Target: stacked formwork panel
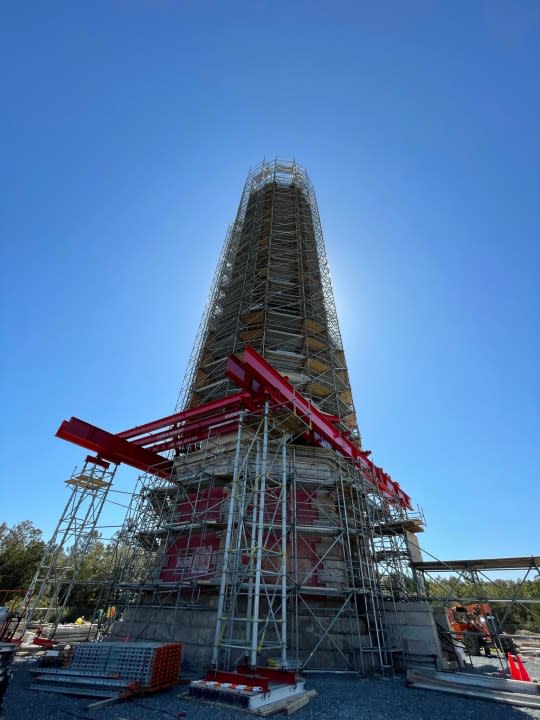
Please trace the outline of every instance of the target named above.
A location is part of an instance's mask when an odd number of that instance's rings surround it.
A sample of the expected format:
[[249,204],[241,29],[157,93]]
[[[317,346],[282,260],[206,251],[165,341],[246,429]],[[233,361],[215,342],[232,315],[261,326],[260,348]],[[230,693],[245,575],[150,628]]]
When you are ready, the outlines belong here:
[[[309,419],[267,399],[263,406],[247,407],[230,423],[208,428],[208,437],[177,448],[172,473],[169,479],[145,476],[120,537],[136,558],[146,557],[146,573],[135,590],[128,562],[120,563],[113,598],[122,619],[113,632],[132,639],[178,640],[185,645],[187,663],[228,668],[246,660],[253,666],[266,662],[302,668],[389,671],[401,649],[398,636],[387,633],[388,601],[415,591],[409,577],[406,530],[415,530],[403,506],[379,492],[367,469],[315,441]],[[181,404],[191,408],[238,392],[226,371],[228,356],[252,345],[280,374],[287,376],[295,391],[313,402],[357,448],[360,441],[313,190],[305,172],[293,164],[264,164],[249,176],[235,223],[230,228],[184,385]]]
[[123,699],[172,687],[178,683],[180,673],[182,654],[182,646],[178,643],[165,644],[152,642],[134,643],[83,643],[74,646],[67,667],[62,669],[44,667],[33,670],[34,680],[31,689],[49,692],[115,699]]

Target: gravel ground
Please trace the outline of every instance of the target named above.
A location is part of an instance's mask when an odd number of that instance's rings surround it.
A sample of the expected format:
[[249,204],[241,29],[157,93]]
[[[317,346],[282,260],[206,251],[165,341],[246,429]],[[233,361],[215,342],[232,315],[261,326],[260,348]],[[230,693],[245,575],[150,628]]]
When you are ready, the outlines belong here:
[[[494,655],[491,657],[486,658],[483,656],[469,658],[472,662],[472,672],[491,675],[500,675],[502,671],[507,671],[507,665],[506,660],[499,655]],[[519,655],[523,663],[532,680],[540,680],[540,652],[526,652],[520,651]]]
[[[316,689],[318,694],[309,704],[294,714],[296,720],[408,720],[517,720],[540,719],[540,710],[517,708],[506,705],[406,687],[403,679],[381,680],[367,680],[347,675],[317,675],[306,676],[306,689]],[[206,702],[183,700],[178,695],[186,689],[181,685],[172,690],[92,710],[86,709],[91,699],[28,690],[31,678],[29,669],[35,666],[35,660],[17,660],[4,702],[4,720],[69,720],[76,717],[85,720],[162,720],[184,717],[188,720],[228,720],[253,717],[245,712]]]

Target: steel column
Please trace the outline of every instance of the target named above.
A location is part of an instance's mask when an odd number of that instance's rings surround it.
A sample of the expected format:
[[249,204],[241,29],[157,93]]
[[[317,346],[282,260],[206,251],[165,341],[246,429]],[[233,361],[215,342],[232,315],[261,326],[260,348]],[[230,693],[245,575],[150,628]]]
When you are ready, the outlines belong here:
[[258,632],[259,621],[261,574],[262,564],[262,554],[264,535],[264,511],[268,454],[268,425],[269,403],[266,399],[264,409],[263,443],[262,452],[262,461],[260,482],[258,492],[258,517],[255,580],[251,641],[250,664],[253,669],[257,664]]
[[231,485],[231,493],[229,501],[228,516],[224,552],[224,557],[221,578],[217,612],[214,645],[212,656],[212,666],[217,668],[221,641],[221,634],[223,622],[223,615],[229,568],[231,551],[231,539],[234,520],[235,508],[239,473],[241,441],[243,421],[243,412],[239,420],[237,433],[236,446],[233,470],[233,477]]

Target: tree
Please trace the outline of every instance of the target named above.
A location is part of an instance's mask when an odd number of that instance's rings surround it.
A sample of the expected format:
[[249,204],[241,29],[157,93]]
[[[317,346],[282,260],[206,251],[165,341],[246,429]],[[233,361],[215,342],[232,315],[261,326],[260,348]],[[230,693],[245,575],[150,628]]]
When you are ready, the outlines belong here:
[[[440,576],[426,582],[428,593],[436,604],[441,604],[447,607],[458,604],[461,598],[465,602],[482,602],[484,598],[489,598],[499,602],[492,602],[492,610],[502,624],[504,631],[513,633],[517,630],[540,632],[540,611],[537,602],[540,598],[540,578],[522,581],[506,579],[495,579],[477,584],[469,580],[452,576],[445,578]],[[507,603],[503,600],[514,601]]]
[[68,602],[67,612],[63,619],[64,622],[74,621],[80,615],[90,620],[95,613],[102,599],[104,587],[111,578],[113,559],[112,548],[101,540],[100,534],[96,532],[92,538],[82,560],[77,578]]
[[31,521],[25,520],[9,528],[5,522],[0,525],[0,590],[5,591],[24,590],[30,583],[36,571],[43,554],[45,543],[42,538],[42,531],[34,526]]

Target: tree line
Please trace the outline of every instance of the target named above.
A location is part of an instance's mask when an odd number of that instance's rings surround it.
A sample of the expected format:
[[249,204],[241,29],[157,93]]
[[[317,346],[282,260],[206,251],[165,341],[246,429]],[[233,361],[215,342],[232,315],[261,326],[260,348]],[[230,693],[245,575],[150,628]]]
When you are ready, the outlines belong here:
[[517,630],[523,630],[540,634],[540,578],[537,574],[536,578],[521,580],[499,579],[477,583],[456,576],[444,577],[439,576],[426,583],[427,593],[434,603],[449,606],[453,606],[461,603],[466,604],[479,601],[494,600],[491,604],[492,611],[503,624],[503,628],[506,632],[513,633]]
[[[9,528],[6,523],[0,524],[0,606],[6,606],[10,612],[21,611],[25,594],[38,568],[47,544],[43,539],[42,531],[34,526],[31,521],[25,520]],[[105,543],[96,531],[83,558],[78,576],[69,600],[69,604],[62,622],[70,622],[81,616],[90,619],[96,611],[101,598],[102,583],[110,579],[113,562],[114,549],[110,543]],[[65,558],[65,554],[59,558],[61,563]],[[45,605],[48,598],[44,598]]]

